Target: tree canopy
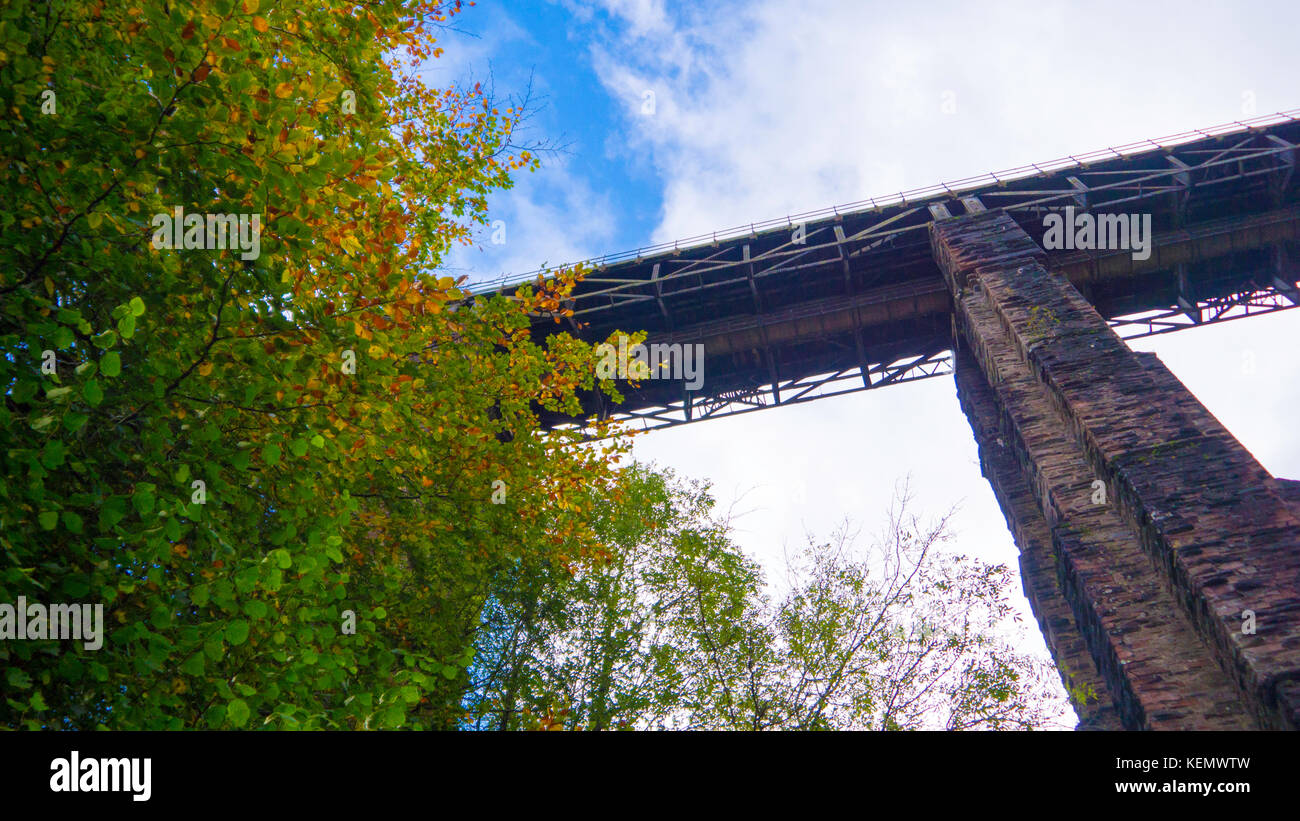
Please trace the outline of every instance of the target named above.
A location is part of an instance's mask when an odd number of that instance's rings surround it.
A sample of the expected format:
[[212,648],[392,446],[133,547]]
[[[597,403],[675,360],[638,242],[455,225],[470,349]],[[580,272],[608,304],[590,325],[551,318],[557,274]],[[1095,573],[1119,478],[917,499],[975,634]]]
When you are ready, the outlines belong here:
[[571,272],[507,298],[471,299],[436,266],[486,215],[486,195],[537,160],[510,142],[517,109],[502,109],[479,88],[429,88],[413,68],[440,55],[435,36],[460,2],[288,3],[212,0],[185,3],[17,0],[0,10],[0,102],[4,107],[0,227],[0,473],[0,600],[103,602],[108,637],[96,652],[70,641],[0,642],[5,683],[0,722],[8,726],[144,728],[341,727],[448,726],[474,649],[470,640],[491,577],[520,558],[577,561],[586,548],[589,511],[575,490],[605,482],[617,444],[583,448],[562,432],[538,436],[537,407],[576,409],[575,389],[593,387],[592,352],[566,334],[535,345],[527,331],[534,315],[560,312]]
[[925,524],[911,512],[905,490],[888,513],[888,529],[865,551],[845,528],[826,541],[812,540],[790,560],[784,583],[773,594],[760,568],[731,540],[728,520],[718,515],[706,486],[637,464],[621,474],[625,503],[601,505],[596,527],[605,545],[601,560],[572,573],[548,564],[512,566],[502,575],[486,608],[466,699],[468,726],[484,729],[688,728],[693,729],[1024,729],[1060,725],[1067,706],[1053,667],[1015,646],[1015,618],[1007,596],[1012,580],[1007,568],[951,553],[948,517]]

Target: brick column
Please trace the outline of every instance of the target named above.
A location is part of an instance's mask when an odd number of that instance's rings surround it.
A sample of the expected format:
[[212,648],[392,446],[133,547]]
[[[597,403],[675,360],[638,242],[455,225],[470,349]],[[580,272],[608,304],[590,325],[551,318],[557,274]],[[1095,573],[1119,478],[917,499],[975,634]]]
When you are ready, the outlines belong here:
[[[1271,476],[1153,355],[1132,352],[1067,280],[1046,270],[1046,255],[1014,221],[997,211],[935,222],[931,236],[934,255],[954,296],[958,393],[980,447],[981,461],[1021,551],[1023,584],[1059,666],[1110,703],[1081,707],[1082,726],[1170,729],[1300,728],[1300,523],[1293,486]],[[1254,612],[1255,634],[1243,633],[1243,612]]]

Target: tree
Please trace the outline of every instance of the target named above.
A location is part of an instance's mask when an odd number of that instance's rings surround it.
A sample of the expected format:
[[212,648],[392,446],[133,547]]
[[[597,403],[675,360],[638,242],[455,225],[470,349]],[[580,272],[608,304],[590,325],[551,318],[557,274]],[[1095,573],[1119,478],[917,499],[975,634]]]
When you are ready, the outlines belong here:
[[576,434],[539,434],[536,408],[578,410],[575,390],[594,388],[593,350],[563,333],[536,345],[528,332],[533,315],[557,315],[577,272],[564,272],[508,298],[472,299],[436,268],[446,251],[486,220],[486,194],[537,161],[510,143],[514,108],[499,109],[479,88],[426,88],[412,68],[441,54],[433,35],[461,2],[283,3],[236,0],[133,4],[90,0],[17,0],[0,11],[0,104],[4,108],[0,228],[0,521],[0,599],[104,604],[107,636],[100,651],[56,639],[0,642],[5,681],[0,725],[31,728],[350,727],[446,726],[455,719],[488,581],[516,562],[579,561],[590,545],[590,509],[578,489],[602,487],[620,445],[580,446]]
[[1051,664],[1013,648],[1008,570],[941,550],[951,538],[948,516],[926,525],[908,512],[910,497],[904,488],[888,513],[889,528],[868,552],[857,551],[846,527],[827,542],[811,541],[791,562],[785,592],[771,597],[759,568],[729,540],[727,519],[716,514],[706,487],[639,465],[623,472],[625,503],[606,505],[595,527],[604,540],[603,561],[571,572],[548,565],[517,565],[494,586],[493,605],[485,613],[466,703],[470,726],[495,729],[536,727],[581,728],[812,729],[1029,728],[1053,725],[1066,706]]

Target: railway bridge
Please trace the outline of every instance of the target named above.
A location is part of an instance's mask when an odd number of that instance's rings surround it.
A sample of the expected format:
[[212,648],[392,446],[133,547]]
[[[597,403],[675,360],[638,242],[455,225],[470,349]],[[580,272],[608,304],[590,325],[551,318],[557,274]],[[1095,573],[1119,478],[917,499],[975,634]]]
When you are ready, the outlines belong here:
[[[567,325],[539,318],[537,337],[563,330],[597,343],[615,330],[648,332],[647,343],[703,346],[703,382],[659,377],[620,387],[627,401],[614,407],[596,393],[585,398],[585,411],[651,428],[683,424],[951,374],[979,448],[981,465],[1019,547],[1022,583],[1062,677],[1071,686],[1087,685],[1100,699],[1077,707],[1081,728],[1174,729],[1300,729],[1300,483],[1272,477],[1153,354],[1133,352],[1124,341],[1300,306],[1300,110],[1065,158],[590,261],[592,271],[573,291]],[[478,293],[508,291],[528,276],[479,285]],[[549,415],[546,425],[581,424],[582,420]],[[1151,235],[1119,237],[1120,222]]]

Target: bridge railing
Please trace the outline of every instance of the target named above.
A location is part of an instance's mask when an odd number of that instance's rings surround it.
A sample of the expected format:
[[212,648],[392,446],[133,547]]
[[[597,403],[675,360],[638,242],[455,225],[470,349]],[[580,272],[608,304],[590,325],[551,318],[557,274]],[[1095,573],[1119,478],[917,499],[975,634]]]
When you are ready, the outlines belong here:
[[892,194],[751,223],[669,242],[665,242],[569,263],[550,269],[541,269],[519,274],[508,274],[474,284],[467,290],[475,294],[492,292],[546,275],[548,271],[580,264],[597,268],[621,262],[709,245],[720,241],[749,236],[784,226],[793,229],[798,224],[825,218],[881,210],[886,207],[914,205],[928,200],[954,197],[1016,180],[1050,175],[1104,161],[1124,158],[1165,149],[1204,139],[1222,137],[1292,122],[1300,122],[1300,108],[1200,129],[1195,129],[1164,137],[1143,140],[1001,171],[987,173],[946,183],[940,183]]

